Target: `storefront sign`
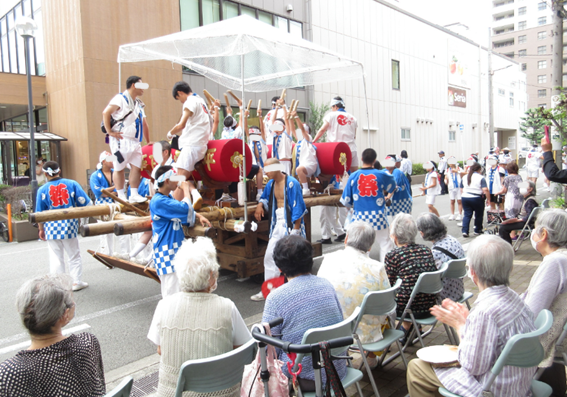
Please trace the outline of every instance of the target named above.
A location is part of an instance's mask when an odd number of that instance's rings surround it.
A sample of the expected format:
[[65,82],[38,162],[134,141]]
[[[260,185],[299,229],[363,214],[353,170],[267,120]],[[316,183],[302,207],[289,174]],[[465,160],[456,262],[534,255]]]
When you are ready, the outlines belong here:
[[459,107],[466,108],[466,90],[464,90],[457,88],[449,86],[448,89],[448,102],[449,106],[454,106]]

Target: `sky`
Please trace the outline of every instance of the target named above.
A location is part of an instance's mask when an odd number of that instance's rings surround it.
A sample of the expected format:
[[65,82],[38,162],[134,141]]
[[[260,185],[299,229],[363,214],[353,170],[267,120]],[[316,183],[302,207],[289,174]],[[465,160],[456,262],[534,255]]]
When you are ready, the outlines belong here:
[[4,15],[17,4],[20,0],[1,0],[0,3],[0,16],[2,16]]

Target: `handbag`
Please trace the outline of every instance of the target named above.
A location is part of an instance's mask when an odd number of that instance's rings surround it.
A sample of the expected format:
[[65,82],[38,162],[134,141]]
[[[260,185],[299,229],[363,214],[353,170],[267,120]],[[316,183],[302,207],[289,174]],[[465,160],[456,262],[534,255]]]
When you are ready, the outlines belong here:
[[[270,376],[268,382],[269,394],[274,396],[283,397],[289,395],[289,380],[282,370],[283,362],[277,358],[276,350],[274,346],[268,344],[266,350],[266,356],[267,368]],[[261,351],[258,351],[256,359],[252,363],[245,366],[241,386],[240,395],[246,397],[264,397],[264,384],[260,376],[261,366]],[[271,336],[271,331],[268,323],[263,323],[267,336]]]

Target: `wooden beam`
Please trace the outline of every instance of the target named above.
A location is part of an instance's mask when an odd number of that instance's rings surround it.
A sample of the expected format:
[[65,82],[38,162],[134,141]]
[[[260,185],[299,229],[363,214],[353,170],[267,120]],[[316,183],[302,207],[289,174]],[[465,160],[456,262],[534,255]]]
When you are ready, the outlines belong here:
[[[106,205],[93,205],[95,206],[76,207],[58,210],[53,210],[38,212],[30,214],[29,219],[31,223],[44,222],[72,219],[84,218],[100,216],[109,216],[113,211],[112,206]],[[122,213],[129,211],[124,205],[116,204]],[[135,205],[140,208],[148,208],[148,203],[143,203]]]

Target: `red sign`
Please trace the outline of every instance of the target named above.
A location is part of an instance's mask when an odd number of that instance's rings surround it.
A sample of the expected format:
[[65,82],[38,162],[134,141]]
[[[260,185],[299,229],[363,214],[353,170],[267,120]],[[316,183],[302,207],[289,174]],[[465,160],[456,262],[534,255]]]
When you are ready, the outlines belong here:
[[451,106],[466,108],[466,90],[461,89],[449,86],[448,89],[448,105]]

